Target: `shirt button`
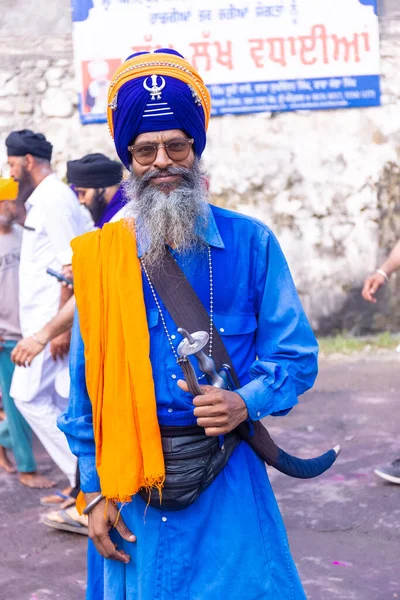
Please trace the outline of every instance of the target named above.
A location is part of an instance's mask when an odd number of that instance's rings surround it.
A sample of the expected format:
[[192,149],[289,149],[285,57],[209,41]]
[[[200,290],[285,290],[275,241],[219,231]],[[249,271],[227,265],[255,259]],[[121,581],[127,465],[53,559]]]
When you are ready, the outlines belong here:
[[168,410],[168,413],[172,413],[173,411],[172,407],[171,409],[170,407]]
[[171,378],[175,380],[177,377],[177,375],[176,374],[172,374],[171,377]]
[[162,519],[163,522],[166,522],[167,521],[167,517],[163,516]]
[[224,328],[220,328],[220,332],[223,333],[224,333],[225,329]]
[[257,416],[260,417],[261,416],[261,412],[257,412]]
[[172,334],[171,337],[172,340],[175,340],[176,339],[176,335]]

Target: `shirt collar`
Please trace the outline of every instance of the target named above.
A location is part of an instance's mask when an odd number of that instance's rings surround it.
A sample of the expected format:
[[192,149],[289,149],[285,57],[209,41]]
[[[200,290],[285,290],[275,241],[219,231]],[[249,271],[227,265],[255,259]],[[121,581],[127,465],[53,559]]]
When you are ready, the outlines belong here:
[[[208,245],[217,248],[225,249],[225,246],[216,223],[214,215],[210,205],[208,205],[208,225],[207,230],[205,234],[205,240]],[[146,248],[142,248],[138,242],[138,257],[140,258],[146,250]]]

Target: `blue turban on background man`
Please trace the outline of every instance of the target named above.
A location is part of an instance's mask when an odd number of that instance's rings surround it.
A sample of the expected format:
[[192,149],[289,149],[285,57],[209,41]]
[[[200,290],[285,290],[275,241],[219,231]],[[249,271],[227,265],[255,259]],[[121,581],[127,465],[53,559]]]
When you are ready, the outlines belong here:
[[194,140],[193,148],[196,155],[200,157],[206,145],[206,133],[211,110],[211,101],[209,92],[197,71],[176,51],[169,49],[161,49],[151,53],[143,52],[132,55],[121,65],[112,78],[108,96],[108,120],[110,131],[113,137],[118,155],[125,166],[130,167],[132,158],[127,148],[140,133],[178,129],[182,130]]

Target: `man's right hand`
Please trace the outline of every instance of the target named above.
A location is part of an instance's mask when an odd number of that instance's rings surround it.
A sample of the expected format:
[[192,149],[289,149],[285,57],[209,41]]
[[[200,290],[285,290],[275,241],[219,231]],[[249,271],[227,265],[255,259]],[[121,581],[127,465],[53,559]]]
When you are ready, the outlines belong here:
[[375,273],[366,278],[361,294],[363,298],[367,301],[373,303],[378,302],[374,296],[377,291],[380,287],[386,283],[385,277],[379,273]]
[[[104,499],[92,509],[88,516],[88,523],[89,537],[93,542],[98,552],[105,558],[116,560],[127,564],[130,560],[130,555],[118,548],[111,539],[109,533],[111,529],[115,528],[124,540],[131,542],[135,542],[136,538],[126,526],[120,514],[117,506],[109,501],[106,508],[106,500]],[[87,504],[96,497],[99,493],[93,493],[84,495]]]

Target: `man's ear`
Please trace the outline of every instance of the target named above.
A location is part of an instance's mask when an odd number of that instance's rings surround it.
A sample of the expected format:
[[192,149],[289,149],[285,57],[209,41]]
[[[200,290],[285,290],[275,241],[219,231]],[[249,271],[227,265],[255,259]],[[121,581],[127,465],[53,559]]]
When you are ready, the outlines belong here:
[[28,172],[31,172],[35,165],[35,158],[33,155],[29,154],[28,154],[24,156],[25,160],[25,166]]

